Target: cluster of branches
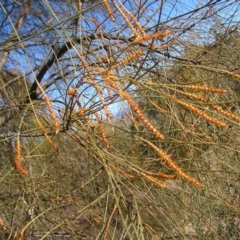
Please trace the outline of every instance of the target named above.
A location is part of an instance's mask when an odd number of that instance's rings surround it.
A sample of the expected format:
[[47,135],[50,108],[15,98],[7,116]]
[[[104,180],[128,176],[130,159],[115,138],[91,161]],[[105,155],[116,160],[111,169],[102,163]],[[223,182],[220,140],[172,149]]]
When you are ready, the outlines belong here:
[[[238,30],[239,24],[237,12],[239,5],[234,1],[221,0],[185,3],[185,1],[119,1],[60,1],[55,0],[33,1],[28,0],[16,1],[4,0],[0,5],[0,103],[0,140],[3,145],[2,157],[12,161],[12,167],[5,161],[2,166],[6,179],[14,174],[20,178],[24,175],[28,186],[35,186],[30,190],[20,185],[24,197],[28,198],[26,208],[37,202],[26,223],[22,215],[24,210],[12,213],[13,217],[0,223],[9,238],[14,235],[10,222],[21,240],[30,226],[38,221],[36,229],[42,231],[47,221],[52,222],[47,232],[42,235],[55,234],[54,230],[59,228],[73,236],[82,235],[83,229],[76,226],[81,217],[80,224],[90,222],[94,229],[87,234],[107,239],[116,238],[143,239],[147,236],[153,237],[158,225],[161,230],[169,228],[172,218],[164,225],[155,220],[160,212],[157,202],[153,205],[157,213],[149,209],[148,216],[140,211],[153,202],[158,192],[153,189],[177,187],[180,181],[199,187],[203,186],[204,178],[197,159],[185,166],[179,159],[190,159],[203,151],[202,146],[215,146],[220,140],[220,135],[229,129],[229,125],[238,126],[240,120],[239,113],[233,111],[229,104],[235,104],[239,99],[234,90],[240,79],[237,63],[233,58],[238,54],[232,54],[232,60],[220,62],[220,54],[221,50],[230,55],[229,42],[237,48],[239,39]],[[57,216],[61,208],[55,208],[53,203],[48,208],[44,201],[57,201],[70,208],[63,215]],[[152,198],[139,196],[139,192],[145,195],[145,189],[152,189]],[[51,176],[51,183],[45,182],[44,176]],[[80,188],[74,181],[81,178]],[[236,154],[238,148],[234,146],[230,149]],[[53,183],[59,183],[61,187],[56,189]],[[17,191],[12,189],[13,195],[18,196]],[[72,219],[67,216],[69,212],[73,214]],[[52,158],[58,159],[53,165]],[[69,223],[65,223],[65,218],[70,219]],[[69,165],[64,163],[69,157]],[[68,175],[67,181],[61,177]],[[99,222],[95,217],[101,215]],[[227,143],[224,148],[231,148]],[[20,216],[17,222],[14,217]],[[228,79],[227,85],[223,79]],[[46,184],[46,190],[41,188]]]

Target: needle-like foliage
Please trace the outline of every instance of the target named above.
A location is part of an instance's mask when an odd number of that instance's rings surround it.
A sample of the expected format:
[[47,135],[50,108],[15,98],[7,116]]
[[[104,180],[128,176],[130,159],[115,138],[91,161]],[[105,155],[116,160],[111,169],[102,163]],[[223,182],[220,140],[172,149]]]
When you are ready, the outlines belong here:
[[38,1],[24,0],[20,1],[3,0],[0,4],[0,132],[1,151],[0,239],[186,239],[238,239],[240,219],[239,204],[239,155],[240,87],[239,58],[240,40],[239,3],[235,1],[176,1],[134,0],[130,1],[114,0],[92,1],[48,0]]

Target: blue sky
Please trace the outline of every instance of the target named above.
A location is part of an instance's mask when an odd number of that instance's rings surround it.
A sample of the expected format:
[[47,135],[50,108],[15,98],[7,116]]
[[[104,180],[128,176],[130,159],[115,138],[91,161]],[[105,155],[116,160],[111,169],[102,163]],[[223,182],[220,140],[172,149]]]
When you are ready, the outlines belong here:
[[[239,3],[237,2],[233,5],[227,6],[232,2],[225,1],[221,1],[213,8],[202,8],[209,1],[144,1],[137,0],[132,4],[126,5],[130,10],[135,11],[137,6],[135,3],[141,4],[143,2],[146,4],[141,8],[140,21],[147,29],[159,22],[158,29],[153,28],[151,31],[153,32],[162,28],[171,27],[173,32],[170,37],[171,43],[174,48],[170,48],[171,54],[179,55],[184,48],[180,40],[185,41],[185,39],[191,39],[196,42],[210,41],[212,36],[211,29],[214,23],[216,28],[219,21],[219,27],[223,24],[227,27],[239,22]],[[23,74],[33,71],[37,74],[41,65],[43,60],[49,58],[53,52],[51,48],[57,48],[70,40],[71,32],[65,29],[73,21],[71,19],[74,9],[69,6],[64,10],[63,5],[53,4],[52,9],[56,13],[46,12],[39,19],[31,15],[27,17],[35,20],[24,24],[19,32],[20,38],[27,36],[30,30],[39,28],[39,33],[31,39],[24,41],[23,44],[15,45],[5,66],[6,70],[17,69]],[[54,64],[45,75],[42,84],[47,81],[52,81],[54,78],[49,79],[53,73],[56,73],[58,67],[66,67],[64,72],[74,70],[68,78],[48,89],[48,92],[52,98],[64,100],[64,94],[69,83],[72,80],[71,88],[75,86],[84,73],[79,70],[79,61],[77,61],[74,51],[70,51],[62,57],[69,57],[68,61]],[[103,21],[102,29],[107,32],[116,33],[122,26],[123,21],[116,21],[115,23],[110,20],[104,20],[108,14],[100,14],[102,7],[98,7],[93,11],[88,13],[82,21],[82,25],[79,28],[78,35],[87,35],[97,28],[93,21],[87,19],[95,17],[96,21],[100,23]],[[5,41],[12,32],[12,26],[15,24],[16,14],[10,14],[7,25],[3,25],[0,33],[6,33],[0,35],[0,43]],[[40,32],[42,21],[47,22],[53,18],[50,25],[46,27],[54,26],[54,28],[44,32]],[[211,22],[207,18],[199,23],[200,20],[208,10],[208,14],[215,14],[215,23]],[[195,23],[191,31],[182,34],[183,30]],[[4,19],[3,5],[0,9],[0,20]],[[46,0],[42,11],[50,10]],[[93,90],[89,89],[84,94],[88,95],[85,100],[92,94]],[[111,107],[114,112],[118,111],[119,106],[118,104]],[[121,36],[125,36],[131,32],[125,30],[121,32]],[[32,82],[35,78],[31,74],[27,76]],[[62,75],[64,79],[64,73],[60,71],[57,76]],[[216,8],[224,10],[216,13]],[[197,8],[201,10],[197,12],[192,11]],[[79,51],[88,49],[79,47]],[[153,14],[151,21],[147,18]],[[101,39],[100,40],[95,44],[102,44]],[[80,28],[85,29],[81,34]],[[161,10],[157,8],[163,4]],[[68,68],[63,64],[69,64]],[[152,2],[155,4],[148,5]],[[176,36],[176,41],[173,40]],[[160,65],[162,64],[160,58]]]

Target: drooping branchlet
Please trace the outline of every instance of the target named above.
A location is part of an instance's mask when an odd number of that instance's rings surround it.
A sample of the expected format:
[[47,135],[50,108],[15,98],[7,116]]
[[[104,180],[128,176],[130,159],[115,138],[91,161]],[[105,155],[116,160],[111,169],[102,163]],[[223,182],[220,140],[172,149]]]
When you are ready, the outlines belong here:
[[27,171],[22,167],[21,162],[22,158],[21,153],[22,153],[22,149],[19,138],[18,138],[16,142],[16,146],[15,151],[16,155],[14,163],[15,163],[15,167],[18,172],[23,175],[27,175]]
[[198,108],[194,106],[191,104],[190,104],[178,99],[174,99],[174,101],[185,107],[191,111],[198,115],[204,119],[208,122],[212,123],[217,126],[222,128],[226,128],[228,125],[224,122],[215,118],[210,116]]
[[163,134],[153,126],[151,122],[147,119],[145,115],[138,105],[131,97],[128,93],[124,91],[120,91],[119,94],[121,97],[128,101],[129,104],[132,108],[134,112],[139,118],[150,130],[156,137],[162,140],[166,139],[165,138]]
[[110,5],[108,1],[109,0],[103,0],[103,4],[111,20],[115,22],[115,19]]
[[51,146],[54,150],[54,151],[59,152],[59,149],[58,148],[48,135],[42,124],[38,118],[36,118],[36,121],[44,136],[47,140]]
[[191,183],[197,186],[197,187],[201,187],[202,185],[203,184],[196,179],[186,174],[175,162],[165,151],[159,148],[149,141],[141,138],[141,140],[145,142],[156,151],[156,152],[164,161],[167,165],[181,177],[183,178],[190,183]]
[[184,85],[181,87],[191,89],[199,91],[203,91],[215,93],[220,93],[220,94],[228,92],[224,89],[219,88],[211,87],[196,85]]
[[94,113],[94,114],[98,120],[99,128],[100,132],[102,136],[103,141],[108,149],[110,146],[109,142],[106,135],[102,120],[101,119],[98,113]]

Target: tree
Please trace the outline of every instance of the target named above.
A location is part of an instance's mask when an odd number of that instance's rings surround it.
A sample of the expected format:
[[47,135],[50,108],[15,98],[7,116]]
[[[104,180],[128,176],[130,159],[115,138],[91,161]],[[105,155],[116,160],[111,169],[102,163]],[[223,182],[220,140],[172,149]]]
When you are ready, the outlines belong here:
[[[229,51],[227,43],[238,44],[238,38],[230,34],[233,29],[237,33],[238,22],[237,17],[238,2],[221,0],[188,3],[176,1],[56,1],[52,0],[36,1],[4,1],[0,5],[1,39],[0,43],[1,53],[0,69],[1,75],[1,113],[2,171],[1,186],[4,192],[1,198],[1,214],[2,238],[7,239],[61,238],[84,239],[117,239],[190,238],[197,235],[202,239],[222,237],[219,226],[209,230],[205,226],[210,218],[201,217],[218,203],[222,207],[215,212],[230,211],[226,203],[230,198],[220,201],[218,194],[210,194],[219,179],[219,171],[227,176],[215,190],[219,191],[229,180],[237,190],[237,169],[238,139],[225,138],[221,135],[227,135],[229,124],[234,125],[234,132],[238,129],[239,113],[221,108],[235,92],[223,78],[227,76],[233,81],[240,80],[236,68],[229,69],[229,64],[235,61],[230,54],[226,57],[229,63],[224,65],[220,54]],[[200,161],[206,161],[205,149],[221,149],[221,161],[216,161],[218,155],[212,155],[215,165],[204,168]],[[219,170],[218,165],[231,149],[231,161]],[[232,213],[239,219],[239,212],[236,208],[236,203],[233,203]],[[236,237],[237,233],[234,228],[224,237]],[[221,27],[222,32],[217,31],[219,19],[224,19]],[[204,197],[213,201],[204,207]],[[237,105],[238,95],[229,105]],[[193,211],[199,217],[201,224],[194,218]],[[211,172],[214,167],[218,175]],[[155,121],[160,115],[162,121]],[[227,198],[227,189],[224,193]]]

